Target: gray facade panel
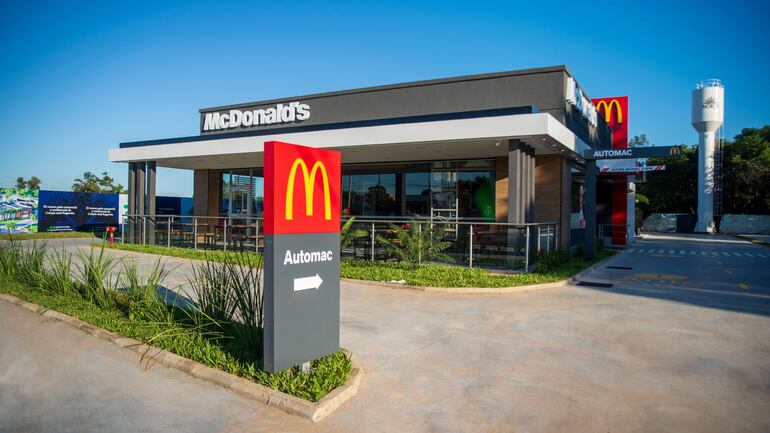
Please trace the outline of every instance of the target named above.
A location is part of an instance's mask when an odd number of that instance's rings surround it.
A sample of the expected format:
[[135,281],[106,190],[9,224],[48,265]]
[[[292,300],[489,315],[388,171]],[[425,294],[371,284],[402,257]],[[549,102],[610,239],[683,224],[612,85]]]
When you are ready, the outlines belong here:
[[[566,104],[566,80],[569,74],[565,66],[533,70],[443,79],[296,97],[205,109],[200,110],[200,132],[205,135],[317,125],[463,112],[526,106],[534,106],[541,112],[549,113],[564,124],[589,145],[601,147],[609,146],[610,136],[605,123],[601,119],[597,128],[590,127],[586,121]],[[310,106],[310,117],[306,120],[264,125],[203,131],[206,113],[228,113],[232,108],[242,111],[264,109],[297,101]]]

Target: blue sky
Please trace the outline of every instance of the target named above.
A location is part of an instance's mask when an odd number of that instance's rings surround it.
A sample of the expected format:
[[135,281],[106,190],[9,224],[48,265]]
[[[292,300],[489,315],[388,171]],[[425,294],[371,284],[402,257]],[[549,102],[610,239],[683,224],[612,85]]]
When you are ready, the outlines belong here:
[[[0,24],[0,186],[9,186],[17,176],[39,176],[47,189],[70,189],[73,179],[85,171],[108,172],[125,185],[126,165],[107,163],[107,150],[125,141],[197,135],[200,107],[407,81],[562,64],[566,64],[590,97],[630,95],[630,135],[646,133],[654,144],[667,145],[698,141],[690,122],[690,91],[700,79],[719,77],[726,85],[726,136],[731,137],[743,128],[770,124],[770,86],[763,83],[770,67],[770,31],[765,21],[770,14],[767,2],[642,2],[635,6],[624,6],[624,2],[444,2],[182,2],[166,1],[114,6],[106,2],[5,2]],[[191,172],[162,169],[158,175],[158,194],[191,195]]]

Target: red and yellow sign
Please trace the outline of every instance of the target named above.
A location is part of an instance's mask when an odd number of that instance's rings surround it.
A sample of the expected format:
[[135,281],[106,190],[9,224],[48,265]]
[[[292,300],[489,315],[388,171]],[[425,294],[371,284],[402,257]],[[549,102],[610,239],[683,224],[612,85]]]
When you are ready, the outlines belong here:
[[618,96],[620,97],[597,98],[591,100],[596,107],[598,113],[612,129],[612,148],[624,148],[628,147],[628,96]]
[[340,231],[340,221],[341,156],[339,152],[279,142],[266,142],[264,151],[265,165],[264,174],[265,234],[327,233]]

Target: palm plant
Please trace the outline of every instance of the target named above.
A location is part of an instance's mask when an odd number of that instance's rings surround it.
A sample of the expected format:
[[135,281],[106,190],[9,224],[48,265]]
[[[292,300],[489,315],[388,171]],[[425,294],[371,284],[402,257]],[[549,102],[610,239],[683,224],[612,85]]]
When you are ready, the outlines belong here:
[[400,261],[406,262],[415,267],[425,261],[439,261],[452,262],[453,258],[442,252],[452,244],[444,239],[445,228],[432,227],[428,224],[419,223],[415,220],[411,220],[407,229],[392,223],[388,224],[393,237],[387,237],[378,236],[377,240],[384,245],[387,253],[392,255]]
[[367,235],[367,231],[358,227],[354,227],[355,217],[351,217],[341,226],[340,233],[340,244],[341,248],[345,248],[350,246],[358,239]]

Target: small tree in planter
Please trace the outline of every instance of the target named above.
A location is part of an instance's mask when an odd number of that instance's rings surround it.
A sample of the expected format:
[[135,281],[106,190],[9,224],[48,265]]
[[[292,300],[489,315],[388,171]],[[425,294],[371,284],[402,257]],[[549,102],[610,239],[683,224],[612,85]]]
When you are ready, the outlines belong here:
[[424,261],[437,261],[452,262],[453,258],[442,252],[452,244],[443,239],[445,228],[431,228],[429,224],[422,224],[412,219],[406,228],[392,223],[388,225],[393,236],[388,238],[377,236],[378,241],[385,245],[386,251],[401,261],[408,263],[415,268]]

